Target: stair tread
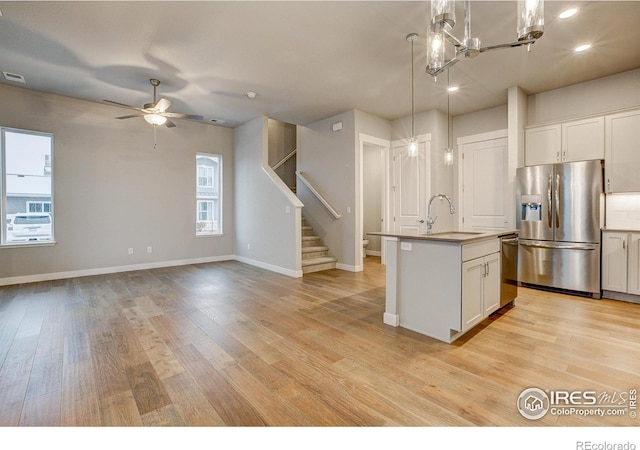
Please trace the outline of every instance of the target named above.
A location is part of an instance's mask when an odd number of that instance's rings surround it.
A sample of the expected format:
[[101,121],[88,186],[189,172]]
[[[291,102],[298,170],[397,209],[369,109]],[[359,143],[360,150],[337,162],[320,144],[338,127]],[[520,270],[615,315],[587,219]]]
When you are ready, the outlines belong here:
[[324,246],[311,246],[307,247],[303,247],[302,250],[303,253],[308,253],[320,251],[327,251],[328,249],[328,247]]
[[319,240],[320,238],[320,237],[316,235],[312,235],[310,236],[302,236],[302,240]]
[[324,256],[326,257],[320,257],[311,259],[303,260],[302,262],[302,266],[305,266],[318,264],[322,264],[334,262],[337,262],[337,258],[328,256]]

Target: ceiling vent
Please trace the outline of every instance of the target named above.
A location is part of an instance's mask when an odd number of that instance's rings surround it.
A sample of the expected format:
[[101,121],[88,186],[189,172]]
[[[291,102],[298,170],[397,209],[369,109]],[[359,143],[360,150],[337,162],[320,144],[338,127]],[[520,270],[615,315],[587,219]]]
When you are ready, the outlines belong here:
[[26,82],[23,76],[21,75],[8,72],[2,72],[4,76],[4,78],[8,81],[16,82],[24,84],[26,84]]

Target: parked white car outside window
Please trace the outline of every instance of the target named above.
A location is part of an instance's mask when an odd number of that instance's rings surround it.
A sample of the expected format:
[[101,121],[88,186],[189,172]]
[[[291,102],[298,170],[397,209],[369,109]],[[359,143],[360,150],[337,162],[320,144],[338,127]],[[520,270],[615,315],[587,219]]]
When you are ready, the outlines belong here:
[[14,242],[48,240],[52,240],[52,226],[51,228],[52,219],[50,213],[17,213],[13,219],[13,235],[10,240]]

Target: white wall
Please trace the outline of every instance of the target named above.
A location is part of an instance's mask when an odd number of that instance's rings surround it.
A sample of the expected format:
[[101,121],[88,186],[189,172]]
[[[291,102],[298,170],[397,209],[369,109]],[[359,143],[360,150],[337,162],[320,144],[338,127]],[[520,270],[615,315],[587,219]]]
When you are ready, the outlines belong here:
[[234,147],[235,159],[234,169],[235,175],[235,254],[239,260],[291,276],[302,277],[300,243],[301,230],[299,201],[276,174],[268,168],[268,117],[259,117],[235,129]]
[[[356,266],[355,248],[356,224],[356,178],[355,111],[351,110],[309,125],[298,127],[298,147],[297,160],[298,168],[314,187],[342,217],[337,220],[302,183],[298,182],[297,195],[304,204],[303,214],[312,226],[315,233],[323,239],[324,245],[328,247],[330,254],[338,259],[339,267],[355,270]],[[336,132],[332,131],[332,123],[342,122],[342,129]]]
[[528,126],[544,124],[550,122],[567,120],[590,115],[595,115],[626,108],[636,107],[640,106],[640,68],[630,71],[550,91],[528,96]]
[[[54,189],[55,245],[40,247],[0,248],[0,282],[8,283],[165,265],[179,263],[231,258],[233,254],[233,130],[217,126],[177,120],[175,128],[160,127],[157,131],[157,149],[153,148],[153,128],[141,119],[114,120],[124,112],[121,108],[8,86],[0,84],[0,126],[54,133]],[[195,237],[196,204],[195,199],[196,170],[195,157],[197,152],[220,153],[223,157],[223,228],[225,235],[218,237]],[[146,254],[146,246],[152,246],[154,252]],[[126,254],[129,247],[134,248],[134,255]]]

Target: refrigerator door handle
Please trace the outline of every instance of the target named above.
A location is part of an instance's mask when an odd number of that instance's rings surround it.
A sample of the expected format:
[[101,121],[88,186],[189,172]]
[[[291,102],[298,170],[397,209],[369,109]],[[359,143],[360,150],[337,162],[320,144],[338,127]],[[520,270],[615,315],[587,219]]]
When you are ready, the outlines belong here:
[[528,247],[536,248],[553,249],[560,249],[581,250],[592,251],[597,249],[598,245],[569,244],[553,245],[549,244],[537,243],[531,243],[520,240],[519,243],[521,246]]
[[561,216],[560,207],[560,191],[559,193],[560,187],[560,174],[556,174],[555,196],[555,205],[556,213],[555,215],[556,221],[555,225],[557,229],[558,228],[560,227],[560,214]]
[[550,174],[548,178],[547,196],[548,204],[547,212],[548,220],[548,227],[551,228],[552,226],[552,175]]

